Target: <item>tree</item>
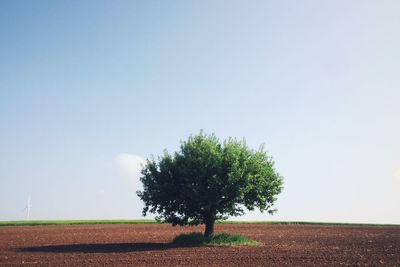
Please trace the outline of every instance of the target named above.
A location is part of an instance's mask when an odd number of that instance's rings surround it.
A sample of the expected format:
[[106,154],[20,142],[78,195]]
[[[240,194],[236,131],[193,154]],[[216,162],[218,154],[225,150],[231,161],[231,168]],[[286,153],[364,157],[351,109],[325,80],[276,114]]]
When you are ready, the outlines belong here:
[[274,170],[274,163],[261,146],[259,150],[253,150],[248,147],[245,142],[230,137],[222,143],[213,135],[207,135],[201,132],[197,135],[190,136],[188,140],[181,143],[180,150],[172,155],[165,151],[157,160],[153,157],[147,160],[141,171],[142,175],[143,191],[137,191],[138,195],[145,205],[143,212],[144,217],[148,212],[157,213],[156,220],[163,220],[174,225],[192,225],[205,224],[204,237],[213,236],[215,220],[226,219],[230,216],[236,216],[244,214],[244,208],[251,210],[258,208],[261,212],[266,211],[272,214],[277,210],[273,208],[276,197],[281,191],[283,187],[283,178]]

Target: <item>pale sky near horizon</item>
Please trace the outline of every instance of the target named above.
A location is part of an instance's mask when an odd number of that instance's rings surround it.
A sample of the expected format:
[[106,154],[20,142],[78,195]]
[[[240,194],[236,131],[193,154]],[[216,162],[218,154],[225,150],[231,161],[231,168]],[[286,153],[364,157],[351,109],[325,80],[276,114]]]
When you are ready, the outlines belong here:
[[400,223],[400,48],[400,1],[102,1],[20,1],[2,0],[0,4],[0,220],[23,220],[26,215],[24,209],[29,196],[32,202],[31,219],[141,219],[142,204],[134,192],[140,188],[139,177],[140,163],[151,154],[160,155],[165,148],[172,152],[178,148],[180,141],[202,129],[223,139],[229,136],[245,138],[251,147],[256,148],[263,143],[275,161],[278,172],[285,177],[284,189],[277,203],[278,213],[272,216],[255,212],[233,219],[254,220],[293,220],[380,223]]

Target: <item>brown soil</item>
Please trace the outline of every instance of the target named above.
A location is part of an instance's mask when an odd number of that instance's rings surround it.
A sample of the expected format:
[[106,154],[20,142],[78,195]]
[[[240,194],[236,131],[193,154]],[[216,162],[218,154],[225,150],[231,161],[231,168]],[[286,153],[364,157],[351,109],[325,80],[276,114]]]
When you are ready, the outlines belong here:
[[158,225],[141,224],[137,225],[99,225],[0,227],[0,266],[24,265],[31,266],[173,266],[294,266],[336,266],[340,265],[363,266],[400,266],[400,227],[361,227],[339,226],[262,225],[249,224],[235,225],[216,225],[216,232],[239,233],[263,243],[260,247],[174,247],[169,243],[175,235],[184,232],[203,231],[203,227],[172,227],[168,225]]

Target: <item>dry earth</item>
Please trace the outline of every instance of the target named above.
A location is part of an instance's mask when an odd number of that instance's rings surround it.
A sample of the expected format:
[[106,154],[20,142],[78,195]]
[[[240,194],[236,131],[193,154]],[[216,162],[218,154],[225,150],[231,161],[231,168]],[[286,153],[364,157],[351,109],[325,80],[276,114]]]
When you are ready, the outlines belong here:
[[174,247],[169,243],[175,235],[183,232],[202,231],[203,227],[172,227],[168,225],[137,224],[139,225],[93,225],[0,227],[0,266],[166,266],[337,266],[341,265],[348,266],[400,266],[400,227],[364,227],[342,226],[235,224],[231,225],[216,225],[216,232],[239,233],[262,242],[263,246],[255,247]]

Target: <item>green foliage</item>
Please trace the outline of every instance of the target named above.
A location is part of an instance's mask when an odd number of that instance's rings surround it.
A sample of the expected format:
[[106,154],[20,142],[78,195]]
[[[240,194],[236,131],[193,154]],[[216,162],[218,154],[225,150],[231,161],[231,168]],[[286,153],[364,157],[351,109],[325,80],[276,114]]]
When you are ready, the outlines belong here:
[[180,145],[180,150],[172,155],[166,151],[156,161],[155,157],[148,159],[142,171],[143,191],[137,191],[138,195],[145,204],[143,215],[149,213],[158,213],[157,220],[163,220],[174,225],[196,224],[213,224],[215,220],[221,220],[226,219],[230,216],[236,216],[244,214],[244,208],[251,210],[257,208],[261,211],[274,212],[273,206],[277,196],[282,191],[283,179],[275,170],[273,160],[268,156],[262,147],[258,150],[253,150],[248,147],[245,142],[230,137],[222,143],[213,135],[208,135],[201,133],[191,137]]
[[190,246],[213,245],[247,245],[256,246],[261,244],[260,242],[253,240],[247,238],[241,235],[237,234],[231,234],[223,233],[217,234],[211,237],[204,237],[202,233],[191,232],[193,233],[183,234],[176,236],[172,242],[173,244],[183,246]]

